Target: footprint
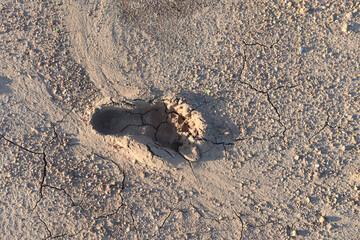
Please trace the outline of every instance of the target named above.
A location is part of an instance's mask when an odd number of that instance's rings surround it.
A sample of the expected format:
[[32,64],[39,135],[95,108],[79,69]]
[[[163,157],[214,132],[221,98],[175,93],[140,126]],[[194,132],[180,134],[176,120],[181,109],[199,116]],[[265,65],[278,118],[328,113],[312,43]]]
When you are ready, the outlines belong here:
[[154,101],[150,102],[138,100],[126,105],[125,107],[105,105],[95,110],[90,122],[93,128],[98,132],[105,135],[123,136],[127,135],[136,136],[145,136],[150,139],[156,144],[161,146],[162,148],[171,149],[179,153],[186,159],[190,161],[196,161],[200,159],[200,154],[195,140],[204,137],[206,125],[200,113],[192,109],[181,99],[167,99],[162,101]]

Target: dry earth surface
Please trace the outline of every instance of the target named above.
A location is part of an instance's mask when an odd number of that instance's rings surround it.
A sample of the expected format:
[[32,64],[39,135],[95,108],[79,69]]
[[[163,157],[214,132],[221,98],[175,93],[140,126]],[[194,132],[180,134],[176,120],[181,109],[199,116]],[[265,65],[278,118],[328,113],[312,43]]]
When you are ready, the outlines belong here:
[[355,0],[329,1],[325,0],[309,1],[286,0],[280,1],[200,0],[0,0],[0,239],[308,239],[359,239],[360,233],[360,53],[360,3]]

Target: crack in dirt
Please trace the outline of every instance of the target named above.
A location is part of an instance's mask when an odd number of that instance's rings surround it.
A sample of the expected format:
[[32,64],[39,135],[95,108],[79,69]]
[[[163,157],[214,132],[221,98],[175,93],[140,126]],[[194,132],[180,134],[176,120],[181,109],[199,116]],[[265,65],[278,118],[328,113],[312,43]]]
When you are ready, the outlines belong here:
[[327,116],[325,122],[321,128],[317,131],[309,138],[308,143],[310,144],[312,143],[311,140],[318,135],[327,127],[329,127],[331,129],[336,129],[336,127],[331,126],[330,123],[330,116],[328,111],[326,111]]
[[113,212],[108,214],[95,217],[93,218],[96,219],[107,218],[118,213],[120,209],[124,206],[128,206],[124,203],[125,201],[125,200],[122,194],[123,190],[124,192],[125,186],[126,176],[125,171],[121,169],[120,165],[113,160],[102,156],[100,155],[101,154],[93,153],[94,155],[99,157],[102,159],[109,161],[117,166],[118,170],[123,173],[122,174],[123,178],[121,182],[121,188],[119,194],[121,198],[121,203],[119,207]]
[[244,46],[256,46],[256,45],[266,48],[270,49],[274,47],[275,45],[279,43],[279,41],[290,31],[289,29],[287,30],[283,33],[281,37],[277,38],[272,44],[268,45],[257,42],[257,41],[253,43],[246,43],[245,40],[240,40],[243,42]]
[[42,179],[41,178],[39,193],[40,191],[40,198],[35,204],[34,208],[32,210],[34,211],[38,204],[41,200],[43,197],[43,189],[45,180],[47,173],[47,166],[48,162],[47,162],[45,153],[44,152],[43,159],[44,163]]
[[47,239],[52,237],[53,235],[48,226],[46,222],[43,220],[42,219],[38,213],[36,211],[37,216],[39,219],[44,225],[46,229],[49,234],[48,238],[47,236],[46,239]]
[[[37,206],[42,199],[43,197],[43,188],[46,186],[56,189],[56,187],[50,186],[45,184],[45,180],[47,175],[47,170],[48,162],[46,158],[46,150],[55,139],[60,139],[59,136],[56,131],[56,124],[52,122],[50,122],[53,132],[54,136],[46,143],[44,148],[42,152],[38,152],[27,148],[9,139],[2,135],[0,139],[2,138],[9,143],[23,150],[31,153],[37,155],[42,155],[43,165],[42,175],[40,183],[39,193],[40,197],[36,202],[34,207],[30,210],[34,211],[37,207]],[[69,111],[59,120],[56,122],[58,123],[62,122],[66,117],[73,109]],[[39,116],[45,121],[47,120],[40,114],[25,106],[28,110],[35,113]],[[64,189],[60,189],[65,192],[65,194],[71,198],[71,197]],[[63,141],[59,141],[60,143]]]
[[6,138],[3,134],[2,136],[2,140],[3,139],[9,143],[23,150],[36,155],[43,155],[44,153],[45,152],[40,152],[34,151],[23,146],[15,142],[10,139]]
[[[42,155],[42,159],[44,163],[43,169],[42,176],[40,183],[40,190],[39,188],[40,199],[36,202],[34,207],[32,209],[33,212],[36,209],[37,205],[41,200],[43,196],[43,190],[45,179],[47,172],[47,163],[45,151],[43,152],[37,152],[29,149],[9,139],[4,136],[2,136],[2,140],[3,139],[9,143],[23,150],[36,155]],[[51,139],[50,141],[52,141]]]
[[195,178],[199,183],[200,181],[196,174],[195,173],[194,169],[192,165],[191,161],[190,161],[186,159],[185,159],[188,163]]
[[160,229],[164,226],[166,222],[170,217],[175,210],[180,210],[177,208],[172,208],[172,210],[171,208],[169,212],[162,222],[158,227],[159,228],[158,231],[160,231]]
[[127,205],[122,202],[120,206],[113,212],[108,214],[94,217],[95,220],[107,218],[114,215],[118,214],[119,211],[122,207],[127,206]]
[[130,209],[129,214],[131,218],[132,224],[135,230],[136,235],[137,235],[138,238],[139,236],[138,227],[135,220],[133,211],[134,210]]
[[267,94],[267,99],[270,104],[275,111],[278,117],[278,119],[277,120],[284,129],[282,133],[282,137],[284,137],[285,133],[287,130],[286,126],[282,123],[281,118],[281,116],[278,110],[278,109],[271,100],[269,93],[267,91],[266,96]]
[[48,162],[46,158],[46,154],[45,152],[47,148],[48,147],[49,147],[52,142],[57,138],[59,138],[54,125],[55,124],[51,123],[52,124],[52,128],[54,136],[53,138],[49,140],[47,144],[46,144],[42,153],[43,157],[42,159],[44,163],[43,170],[42,178],[40,183],[40,187],[39,191],[40,195],[40,199],[36,202],[34,207],[33,207],[32,211],[34,211],[41,200],[42,200],[43,196],[43,189],[45,181],[47,174],[47,170]]
[[281,120],[281,116],[278,109],[272,101],[270,97],[270,91],[274,91],[285,88],[289,89],[294,88],[299,86],[300,85],[282,86],[274,86],[269,88],[265,91],[258,89],[255,87],[250,83],[243,80],[242,81],[242,76],[246,65],[247,63],[247,57],[246,50],[248,46],[257,46],[255,45],[261,46],[261,47],[270,49],[274,47],[290,30],[287,30],[282,36],[277,39],[274,43],[269,46],[262,44],[258,42],[252,43],[247,43],[243,40],[242,40],[245,47],[244,51],[242,67],[239,75],[236,79],[232,78],[227,79],[229,80],[238,82],[248,87],[258,93],[263,94],[266,96],[267,100],[271,106],[274,110],[277,116],[277,121],[281,126],[283,129],[281,136],[276,135],[269,137],[271,138],[276,137],[280,137],[284,138],[285,134],[288,129],[287,128]]
[[81,233],[84,229],[84,228],[79,230],[77,233],[73,234],[62,234],[54,236],[53,235],[53,234],[48,225],[40,216],[38,212],[35,212],[39,220],[42,222],[46,229],[49,234],[50,235],[45,238],[46,239],[54,239],[62,237],[74,237]]
[[220,217],[218,218],[220,219],[218,219],[211,217],[206,217],[204,213],[197,207],[191,203],[191,200],[189,204],[197,213],[198,213],[200,217],[205,219],[214,221],[218,223],[219,223],[223,221],[231,221],[235,219],[227,218],[229,219],[224,219]]
[[233,211],[234,213],[239,220],[240,220],[241,224],[241,232],[239,240],[242,240],[243,236],[244,227],[244,223],[241,217],[241,214],[237,213],[234,209]]
[[80,204],[76,204],[74,200],[72,198],[70,194],[66,191],[66,186],[65,188],[61,188],[53,186],[46,184],[44,184],[43,187],[47,187],[55,190],[64,192],[64,193],[70,200],[73,206],[78,206],[83,210],[84,210]]

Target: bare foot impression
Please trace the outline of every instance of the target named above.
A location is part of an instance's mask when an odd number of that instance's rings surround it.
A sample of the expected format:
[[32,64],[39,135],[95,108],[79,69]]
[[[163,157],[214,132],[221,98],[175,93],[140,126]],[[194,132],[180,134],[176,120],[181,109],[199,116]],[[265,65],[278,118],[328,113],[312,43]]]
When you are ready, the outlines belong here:
[[156,145],[160,145],[162,148],[174,150],[180,154],[186,159],[190,161],[197,161],[201,157],[195,140],[203,137],[205,131],[206,125],[200,113],[192,109],[181,99],[167,99],[162,101],[155,100],[150,102],[139,100],[124,105],[126,106],[110,105],[104,105],[96,109],[92,117],[90,122],[92,126],[98,133],[106,135],[112,135],[120,137],[125,135],[138,136],[144,136],[152,140]]

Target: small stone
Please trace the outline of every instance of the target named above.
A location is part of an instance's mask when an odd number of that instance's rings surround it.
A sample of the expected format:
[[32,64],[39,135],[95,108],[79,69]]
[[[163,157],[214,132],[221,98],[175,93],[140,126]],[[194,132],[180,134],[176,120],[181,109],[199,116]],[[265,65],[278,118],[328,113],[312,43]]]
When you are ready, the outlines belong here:
[[296,230],[292,230],[290,234],[291,237],[296,237],[297,235],[297,231]]
[[306,197],[305,201],[308,205],[311,201],[312,200],[308,197]]
[[326,228],[329,232],[332,228],[332,226],[329,222],[326,226]]
[[300,46],[299,51],[301,55],[304,51],[304,48],[302,47],[301,48]]
[[141,178],[145,178],[145,174],[142,170],[140,173],[139,171],[139,175]]
[[333,22],[336,20],[337,20],[337,15],[336,14],[332,14],[330,17],[330,21]]
[[296,160],[300,160],[298,159],[300,158],[299,155],[297,155],[293,158]]
[[112,227],[113,226],[113,222],[111,221],[107,221],[107,226]]
[[326,220],[323,216],[320,216],[318,220],[322,225]]
[[341,28],[341,31],[345,33],[347,33],[349,30],[349,24],[348,23],[344,23]]
[[348,20],[352,20],[353,16],[353,14],[354,13],[350,12],[345,15]]
[[310,9],[304,7],[299,10],[301,14],[305,15],[309,10]]
[[105,187],[104,191],[106,194],[110,194],[111,192],[111,188],[109,184],[106,184]]

